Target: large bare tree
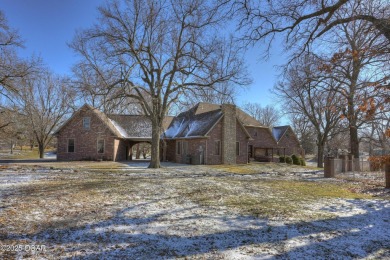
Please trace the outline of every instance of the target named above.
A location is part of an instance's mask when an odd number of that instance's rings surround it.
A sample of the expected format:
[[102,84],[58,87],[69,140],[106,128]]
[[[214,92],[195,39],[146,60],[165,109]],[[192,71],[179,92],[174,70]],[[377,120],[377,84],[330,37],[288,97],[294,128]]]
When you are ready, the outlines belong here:
[[9,95],[18,91],[18,85],[17,83],[19,79],[24,77],[30,73],[36,62],[23,60],[18,57],[17,53],[17,49],[23,47],[23,42],[20,36],[17,31],[9,26],[6,18],[3,12],[0,9],[0,95],[7,97],[9,97]]
[[65,121],[66,117],[71,111],[74,96],[65,80],[63,78],[54,75],[46,70],[43,70],[39,73],[35,73],[23,78],[20,82],[21,91],[14,98],[19,108],[20,112],[24,117],[24,123],[33,135],[38,145],[39,153],[39,158],[44,158],[44,152],[47,146],[52,140],[55,129],[61,125]]
[[337,31],[332,32],[334,43],[327,46],[331,49],[338,51],[323,64],[323,68],[326,73],[325,77],[329,77],[338,82],[337,86],[329,90],[336,92],[342,97],[340,108],[343,113],[342,115],[348,123],[350,142],[350,150],[355,158],[359,158],[359,130],[362,126],[375,118],[375,114],[378,113],[386,98],[385,96],[389,97],[388,91],[381,87],[384,84],[389,80],[390,66],[389,45],[388,41],[373,33],[371,24],[364,21],[358,21],[352,24],[343,24],[339,26]]
[[224,6],[217,1],[194,0],[172,1],[149,1],[134,0],[130,1],[108,1],[104,6],[100,7],[99,23],[90,29],[79,32],[70,46],[83,57],[83,62],[103,78],[106,71],[113,71],[120,75],[105,80],[108,88],[119,88],[125,96],[130,97],[138,101],[145,115],[149,115],[152,125],[152,141],[151,162],[149,167],[160,168],[160,138],[164,118],[170,106],[179,99],[184,92],[193,91],[205,88],[212,88],[218,84],[229,82],[240,84],[246,83],[246,78],[243,70],[244,66],[235,42],[229,36],[221,34],[221,25],[224,20]]
[[317,155],[317,163],[318,167],[323,167],[324,148],[327,142],[332,135],[334,130],[340,121],[341,117],[341,112],[338,108],[340,103],[340,97],[337,92],[328,90],[336,88],[341,84],[330,78],[323,78],[322,71],[318,69],[321,63],[321,59],[313,55],[310,55],[301,57],[293,63],[293,66],[287,72],[283,81],[278,83],[274,88],[275,94],[279,96],[284,104],[284,110],[292,114],[303,115],[309,120],[315,130],[316,135]]
[[305,155],[311,154],[315,154],[316,144],[316,138],[317,138],[315,129],[310,121],[304,114],[298,113],[290,113],[289,116],[290,125],[294,131],[298,138],[302,147],[305,151]]
[[264,108],[261,104],[257,103],[254,103],[248,102],[243,105],[243,109],[262,124],[263,125],[269,127],[276,126],[280,121],[281,116],[281,112],[276,108],[269,105],[264,106]]
[[371,24],[377,33],[385,37],[390,43],[390,2],[386,0],[281,0],[277,1],[261,0],[235,0],[236,8],[241,14],[240,28],[244,31],[244,39],[252,43],[267,40],[269,45],[278,33],[283,35],[285,44],[287,49],[298,48],[302,51],[310,48],[312,42],[319,38],[341,24],[348,24],[357,21],[365,21]]

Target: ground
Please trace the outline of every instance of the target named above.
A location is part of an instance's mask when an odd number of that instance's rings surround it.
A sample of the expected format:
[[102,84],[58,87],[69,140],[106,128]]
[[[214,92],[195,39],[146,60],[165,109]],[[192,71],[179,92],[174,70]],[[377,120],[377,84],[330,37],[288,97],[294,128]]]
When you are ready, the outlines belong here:
[[[138,258],[145,259],[168,258],[217,259],[381,259],[390,258],[390,192],[383,188],[383,176],[379,174],[353,174],[333,179],[324,179],[322,171],[316,168],[291,166],[273,163],[227,166],[193,166],[173,164],[163,164],[163,169],[146,169],[147,163],[130,163],[94,162],[60,163],[48,161],[43,163],[11,164],[0,166],[0,259],[46,259],[113,259]],[[39,250],[29,250],[34,246]],[[40,250],[43,244],[45,250]]]

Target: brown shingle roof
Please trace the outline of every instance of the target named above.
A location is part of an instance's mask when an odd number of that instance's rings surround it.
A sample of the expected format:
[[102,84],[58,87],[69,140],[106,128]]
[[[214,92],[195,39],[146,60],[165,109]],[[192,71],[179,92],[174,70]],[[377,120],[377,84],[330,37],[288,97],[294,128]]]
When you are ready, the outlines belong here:
[[[149,117],[141,115],[129,115],[109,114],[107,116],[123,138],[151,138],[152,134],[152,125]],[[167,129],[167,128],[171,122],[173,117],[169,116],[165,116],[163,123],[163,130]]]
[[[251,116],[237,107],[236,112],[237,118],[241,121],[244,126],[263,126],[261,123]],[[221,105],[214,104],[202,102],[200,102],[192,109],[195,109],[195,115],[206,113],[212,111],[219,110],[221,109]]]
[[213,110],[201,113],[197,113],[198,106],[196,106],[189,110],[178,115],[177,117],[173,118],[172,122],[168,129],[165,131],[164,136],[166,138],[183,138],[200,137],[204,137],[217,122],[222,116],[222,110]]
[[[174,118],[170,126],[165,133],[164,137],[169,138],[180,138],[201,137],[205,137],[215,124],[222,118],[223,114],[222,110],[221,105],[214,104],[208,103],[200,102],[191,109],[180,114]],[[236,117],[243,126],[249,125],[254,126],[262,126],[259,122],[238,108],[236,108]],[[249,134],[244,127],[243,129],[249,138]]]

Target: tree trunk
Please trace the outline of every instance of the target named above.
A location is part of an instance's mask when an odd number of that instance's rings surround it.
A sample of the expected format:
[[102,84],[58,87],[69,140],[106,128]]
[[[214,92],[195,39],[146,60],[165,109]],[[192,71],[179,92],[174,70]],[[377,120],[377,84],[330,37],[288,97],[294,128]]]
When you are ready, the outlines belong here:
[[319,133],[317,135],[317,167],[319,168],[323,168],[324,150],[324,145],[326,141],[323,135]]
[[40,159],[44,158],[44,145],[42,144],[38,144],[39,154],[39,158],[42,158]]
[[[354,126],[350,126],[350,139],[351,153],[353,156],[353,160],[358,159],[359,159],[359,145],[358,132],[356,127]],[[353,169],[357,171],[360,171],[360,164],[355,164],[355,161],[353,161]]]
[[150,168],[159,168],[161,167],[160,162],[160,139],[161,127],[155,119],[152,119],[152,137],[151,156],[151,161],[149,167]]
[[323,164],[324,152],[324,145],[322,143],[318,142],[317,147],[317,167],[319,168],[323,168]]
[[354,158],[359,158],[359,145],[358,132],[356,127],[354,126],[350,126],[349,130],[350,134],[350,138],[351,154],[352,154]]
[[390,188],[390,162],[386,162],[385,167],[385,186],[386,188]]

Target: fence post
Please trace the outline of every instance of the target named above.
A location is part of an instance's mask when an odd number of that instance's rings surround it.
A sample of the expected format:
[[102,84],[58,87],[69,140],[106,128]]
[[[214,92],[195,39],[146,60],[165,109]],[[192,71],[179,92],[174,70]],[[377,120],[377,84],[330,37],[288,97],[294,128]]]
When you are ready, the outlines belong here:
[[328,156],[326,156],[324,162],[324,177],[327,178],[333,178],[334,176],[335,169],[334,168],[334,157]]
[[387,188],[390,188],[390,162],[387,162],[385,165],[385,185],[386,183],[385,187]]
[[353,156],[352,154],[348,154],[348,160],[347,171],[351,171],[355,170],[353,168]]
[[342,161],[341,160],[342,165],[341,172],[346,172],[347,170],[347,157],[346,155],[342,155],[340,156]]

